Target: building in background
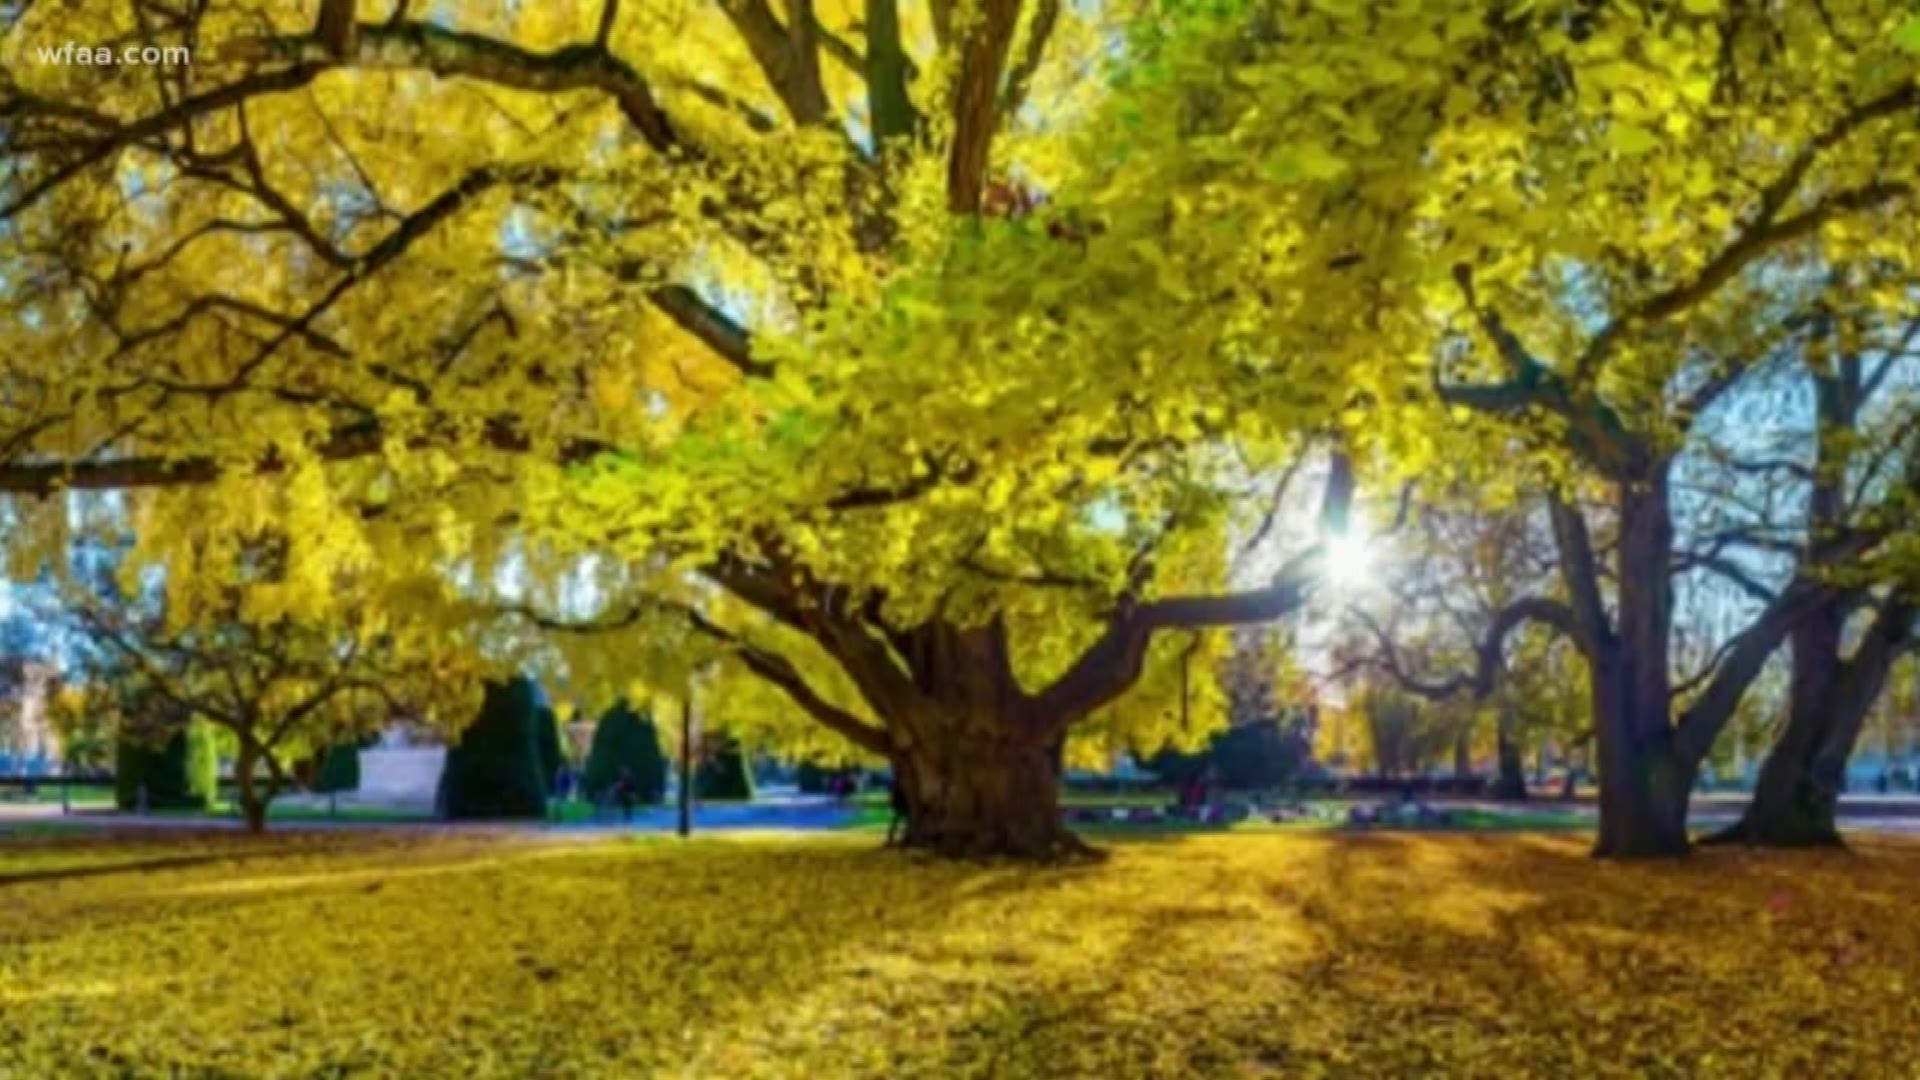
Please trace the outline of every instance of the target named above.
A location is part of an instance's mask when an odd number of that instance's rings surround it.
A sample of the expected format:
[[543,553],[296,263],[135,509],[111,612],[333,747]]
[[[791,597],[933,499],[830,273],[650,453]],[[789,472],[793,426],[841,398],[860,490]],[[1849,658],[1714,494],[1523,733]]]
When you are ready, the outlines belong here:
[[49,707],[58,674],[56,666],[41,660],[15,657],[0,660],[0,774],[19,775],[39,775],[52,772],[57,768],[60,756],[57,734],[50,722]]

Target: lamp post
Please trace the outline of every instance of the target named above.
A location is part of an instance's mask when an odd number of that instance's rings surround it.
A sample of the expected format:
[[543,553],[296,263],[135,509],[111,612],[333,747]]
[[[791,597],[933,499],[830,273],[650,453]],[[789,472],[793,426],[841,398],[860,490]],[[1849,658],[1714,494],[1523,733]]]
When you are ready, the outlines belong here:
[[693,759],[693,748],[697,732],[695,704],[701,681],[710,674],[716,662],[710,659],[697,666],[688,678],[682,706],[682,724],[680,744],[680,778],[678,833],[682,838],[689,837],[692,828],[693,789],[695,782]]
[[682,704],[682,719],[680,745],[680,771],[678,829],[679,836],[686,839],[691,831],[692,789],[693,784],[692,753],[694,722],[694,689],[690,680],[687,694]]

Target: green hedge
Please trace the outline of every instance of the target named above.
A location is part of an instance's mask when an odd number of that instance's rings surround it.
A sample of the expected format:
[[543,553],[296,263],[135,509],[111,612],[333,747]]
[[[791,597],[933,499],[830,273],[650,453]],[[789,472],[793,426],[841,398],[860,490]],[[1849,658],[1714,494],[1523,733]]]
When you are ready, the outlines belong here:
[[635,784],[637,801],[643,804],[657,803],[664,797],[668,767],[653,719],[622,702],[607,712],[596,724],[582,780],[582,789],[589,799],[598,801],[608,794],[624,768],[630,771]]
[[462,733],[459,742],[449,750],[440,786],[440,807],[448,819],[544,819],[549,781],[542,771],[536,728],[537,691],[530,679],[516,678],[503,683],[489,683],[478,719]]

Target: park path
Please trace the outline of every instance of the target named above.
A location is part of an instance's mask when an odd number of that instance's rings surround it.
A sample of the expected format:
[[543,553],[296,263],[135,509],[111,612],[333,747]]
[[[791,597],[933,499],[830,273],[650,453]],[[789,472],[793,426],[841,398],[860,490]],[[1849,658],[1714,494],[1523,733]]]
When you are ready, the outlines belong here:
[[[455,830],[475,832],[612,833],[623,832],[670,833],[678,829],[678,810],[668,806],[637,809],[629,822],[613,812],[600,819],[581,822],[448,823],[426,818],[404,820],[304,817],[272,820],[269,831],[386,830]],[[828,797],[780,796],[747,804],[717,804],[694,807],[693,826],[694,832],[828,831],[847,827],[859,821],[860,810],[834,804]],[[62,814],[58,804],[0,804],[0,834],[18,824],[62,824],[82,827],[196,830],[241,828],[242,822],[235,816],[146,815],[91,809]]]
[[[559,823],[442,822],[431,820],[370,820],[310,818],[275,820],[272,831],[393,830],[570,834],[613,833],[672,834],[678,827],[678,812],[672,805],[637,809],[629,822],[615,813],[594,821]],[[828,797],[784,794],[750,803],[715,804],[695,807],[692,826],[695,833],[820,832],[844,829],[860,821],[861,810],[838,805]],[[0,803],[0,836],[16,825],[60,824],[80,827],[194,830],[241,828],[238,818],[124,814],[88,809],[63,815],[58,805]],[[1842,828],[1850,832],[1920,835],[1920,800],[1910,796],[1843,802]],[[1474,809],[1497,814],[1560,810],[1589,820],[1596,815],[1591,802],[1538,801],[1522,806],[1475,800],[1437,800],[1429,805],[1442,809]],[[1714,829],[1735,821],[1741,804],[1722,797],[1703,800],[1690,820],[1695,829]]]

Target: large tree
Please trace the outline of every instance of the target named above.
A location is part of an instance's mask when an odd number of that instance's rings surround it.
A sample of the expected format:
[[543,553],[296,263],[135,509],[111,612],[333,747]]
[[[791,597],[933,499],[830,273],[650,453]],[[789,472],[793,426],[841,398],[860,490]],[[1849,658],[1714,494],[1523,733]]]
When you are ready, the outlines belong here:
[[1775,598],[1755,560],[1733,561],[1730,552],[1790,552],[1801,573],[1829,585],[1819,603],[1790,631],[1786,723],[1762,764],[1752,804],[1723,838],[1770,846],[1837,845],[1836,811],[1850,756],[1898,658],[1915,646],[1920,597],[1916,596],[1911,555],[1900,545],[1864,545],[1859,538],[1879,534],[1916,511],[1910,491],[1913,457],[1920,452],[1920,410],[1914,407],[1920,321],[1845,325],[1825,313],[1807,347],[1793,357],[1791,386],[1811,401],[1805,423],[1787,426],[1788,446],[1763,446],[1725,463],[1729,473],[1790,494],[1785,523],[1769,499],[1720,499],[1730,508],[1709,536],[1700,538],[1709,558],[1762,603]]
[[[689,2],[387,5],[329,2],[172,10],[38,3],[11,32],[24,46],[83,37],[192,44],[195,64],[158,70],[37,67],[10,74],[5,105],[5,408],[0,488],[15,493],[205,485],[219,493],[197,530],[219,531],[271,511],[298,517],[288,573],[307,582],[367,561],[448,568],[469,598],[510,577],[509,601],[541,625],[633,629],[595,636],[603,654],[688,628],[739,671],[776,685],[809,719],[894,765],[911,808],[908,844],[957,853],[1061,854],[1078,846],[1059,824],[1054,759],[1067,730],[1104,714],[1171,653],[1161,632],[1271,620],[1298,607],[1312,579],[1310,525],[1289,530],[1297,557],[1259,581],[1230,587],[1221,552],[1240,488],[1366,418],[1354,408],[1393,385],[1413,294],[1388,288],[1418,162],[1453,74],[1431,52],[1456,47],[1464,67],[1488,24],[1477,15],[1326,10],[1311,4],[1145,11],[998,0],[960,7]],[[1337,527],[1352,481],[1338,456],[1322,504]],[[573,666],[595,667],[575,635],[562,647]],[[569,594],[584,564],[597,587]]]
[[1627,857],[1685,852],[1687,800],[1699,765],[1765,659],[1828,593],[1827,582],[1802,576],[1785,585],[1732,641],[1697,689],[1683,695],[1673,672],[1676,461],[1706,418],[1754,367],[1809,333],[1818,311],[1897,313],[1912,303],[1920,124],[1913,58],[1901,51],[1904,5],[1866,2],[1841,5],[1573,5],[1512,57],[1514,70],[1551,70],[1546,106],[1498,83],[1466,88],[1463,107],[1493,122],[1463,129],[1507,147],[1506,168],[1488,170],[1479,154],[1433,163],[1454,176],[1439,253],[1455,281],[1446,308],[1459,340],[1440,355],[1442,398],[1543,450],[1553,467],[1548,503],[1564,599],[1543,598],[1536,611],[1573,638],[1587,663],[1601,770],[1600,854]]

